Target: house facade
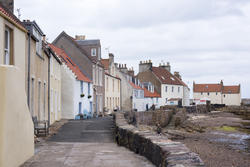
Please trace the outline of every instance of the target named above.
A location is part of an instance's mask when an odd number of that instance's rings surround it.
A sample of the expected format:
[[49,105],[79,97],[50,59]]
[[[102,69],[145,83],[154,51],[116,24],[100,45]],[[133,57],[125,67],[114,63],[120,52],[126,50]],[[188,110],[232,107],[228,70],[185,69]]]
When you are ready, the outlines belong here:
[[105,73],[105,109],[109,112],[113,112],[114,110],[118,110],[122,107],[120,106],[121,94],[121,79],[118,77],[116,67],[114,63],[114,55],[110,53],[108,59],[102,59],[101,61],[104,67]]
[[93,109],[94,115],[102,115],[103,111],[104,103],[105,92],[104,87],[105,89],[104,74],[104,69],[100,61],[101,55],[99,52],[97,54],[98,49],[97,48],[96,53],[91,56],[91,54],[87,48],[92,48],[90,47],[98,48],[99,46],[98,44],[94,44],[93,46],[89,44],[83,45],[84,42],[80,42],[86,39],[82,37],[76,37],[77,39],[74,38],[70,36],[64,32],[62,32],[53,42],[54,45],[64,50],[69,57],[73,60],[80,69],[83,74],[91,80],[93,81]]
[[65,119],[79,119],[81,115],[85,117],[85,118],[89,118],[93,116],[93,86],[91,80],[84,75],[80,70],[79,68],[73,61],[65,52],[65,51],[51,44],[50,45],[50,46],[56,54],[58,56],[59,56],[62,62],[61,75],[61,79],[62,83],[61,85],[62,93],[61,91],[62,105],[62,118]]
[[161,97],[159,100],[159,106],[169,105],[168,99],[178,98],[182,100],[180,100],[182,106],[183,105],[185,106],[189,105],[189,99],[190,91],[188,87],[182,80],[180,74],[176,71],[173,75],[171,72],[171,67],[169,63],[165,64],[160,64],[159,67],[154,67],[151,61],[149,60],[150,61],[140,62],[139,67],[139,72],[137,76],[138,79],[142,82],[149,82],[153,84],[154,85],[154,89]]
[[153,104],[155,108],[159,108],[160,107],[159,103],[159,99],[162,97],[154,90],[154,86],[153,84],[149,82],[145,82],[144,84],[143,82],[144,88],[144,94],[145,104],[146,104],[144,109],[147,110],[154,107],[153,106]]
[[26,68],[25,72],[26,76],[26,82],[27,102],[29,106],[30,112],[32,117],[36,117],[40,121],[48,121],[48,90],[49,84],[48,80],[49,66],[48,68],[49,60],[49,55],[47,55],[44,49],[43,45],[45,45],[43,40],[44,34],[40,28],[35,21],[24,20],[23,23],[28,31],[27,45]]
[[49,60],[49,102],[49,125],[53,124],[55,121],[59,121],[61,118],[61,95],[61,68],[62,62],[53,50],[53,49],[46,45],[50,59]]
[[238,106],[241,105],[241,89],[240,85],[225,86],[223,83],[223,81],[219,82],[221,83],[215,84],[196,84],[194,81],[193,86],[193,96],[194,100],[204,100],[202,99],[208,100],[212,103],[210,104],[217,104],[234,105]]
[[11,11],[13,11],[13,1],[8,1],[11,5],[1,3],[3,1],[0,1],[0,70],[0,139],[0,166],[14,167],[19,166],[31,157],[34,153],[34,128],[27,103],[25,88],[25,60],[27,49],[26,41],[27,35],[27,31],[20,21]]

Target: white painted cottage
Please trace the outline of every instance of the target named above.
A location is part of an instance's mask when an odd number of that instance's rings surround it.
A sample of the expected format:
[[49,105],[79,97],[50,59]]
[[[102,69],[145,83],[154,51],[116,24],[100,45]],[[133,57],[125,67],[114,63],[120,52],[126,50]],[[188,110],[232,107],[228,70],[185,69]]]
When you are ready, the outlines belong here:
[[61,86],[62,90],[62,118],[65,119],[72,119],[89,118],[93,116],[93,85],[90,79],[86,77],[83,73],[79,68],[65,52],[65,51],[51,44],[50,46],[54,51],[61,59],[63,64],[62,67],[62,73],[61,77],[62,82]]
[[237,106],[241,105],[241,89],[240,85],[234,85],[226,86],[222,83],[224,82],[222,80],[221,82],[216,84],[196,84],[194,81],[193,86],[193,96],[195,101],[204,101],[204,99],[207,100],[211,101],[211,104],[218,104],[233,105]]

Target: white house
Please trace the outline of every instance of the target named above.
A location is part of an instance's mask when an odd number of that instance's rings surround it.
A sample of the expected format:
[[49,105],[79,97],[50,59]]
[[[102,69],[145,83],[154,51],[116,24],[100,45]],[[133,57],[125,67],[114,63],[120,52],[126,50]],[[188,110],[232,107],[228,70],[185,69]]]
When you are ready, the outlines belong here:
[[81,117],[85,118],[92,117],[93,115],[93,86],[91,80],[84,75],[79,68],[65,52],[65,51],[53,45],[49,45],[54,51],[61,59],[63,64],[62,69],[62,85],[61,83],[62,91],[62,118],[67,119],[80,119]]
[[160,107],[159,102],[160,96],[154,89],[154,85],[152,83],[148,82],[144,83],[143,82],[144,88],[144,96],[145,106],[145,110],[146,110],[150,109],[154,104],[155,108],[159,108]]
[[195,101],[197,101],[205,99],[209,100],[211,103],[212,104],[217,104],[234,105],[238,106],[241,105],[241,90],[240,85],[224,86],[223,81],[219,82],[221,83],[215,84],[195,84],[195,81],[193,84],[193,97]]
[[136,84],[139,82],[137,80],[137,82],[135,85],[133,82],[129,82],[133,89],[132,100],[132,105],[133,103],[132,110],[139,111],[145,111],[146,109],[146,102],[144,98],[144,90],[141,86],[140,84]]
[[172,104],[176,104],[176,102],[173,103],[168,101],[171,99],[172,100],[180,99],[181,105],[186,106],[190,104],[189,99],[190,91],[187,85],[183,82],[179,72],[174,72],[174,74],[171,73],[171,68],[169,63],[165,64],[165,63],[159,65],[159,67],[154,67],[152,66],[152,62],[150,60],[145,62],[140,62],[139,67],[139,72],[137,76],[140,81],[143,82],[150,82],[155,86],[155,90],[161,97],[159,100],[159,105],[162,106]]

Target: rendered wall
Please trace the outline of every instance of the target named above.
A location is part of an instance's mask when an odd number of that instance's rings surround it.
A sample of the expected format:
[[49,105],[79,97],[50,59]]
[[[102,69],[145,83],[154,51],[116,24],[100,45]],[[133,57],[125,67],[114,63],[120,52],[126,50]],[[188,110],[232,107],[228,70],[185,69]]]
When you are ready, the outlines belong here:
[[64,64],[62,66],[61,76],[62,82],[61,84],[62,88],[62,118],[65,119],[74,119],[74,86],[73,88],[75,77],[70,69]]
[[[112,110],[116,108],[116,107],[120,108],[120,80],[116,78],[112,77],[108,75],[105,75],[105,107],[110,111],[114,111]],[[113,87],[113,81],[114,83],[114,90]],[[110,100],[111,97],[111,102]]]
[[25,91],[24,72],[18,68],[13,66],[5,66],[1,65],[0,68],[0,167],[16,167],[22,164],[34,154],[34,133],[33,124],[28,108],[27,104],[27,100]]
[[[167,104],[166,102],[166,98],[170,99],[171,98],[179,98],[183,99],[184,95],[183,86],[181,85],[174,85],[162,84],[161,87],[161,96],[159,104],[160,102],[160,106],[163,106]],[[166,85],[168,87],[167,89],[167,93],[165,90]],[[172,93],[172,87],[174,87],[174,91]],[[178,86],[180,89],[180,91],[178,91]]]

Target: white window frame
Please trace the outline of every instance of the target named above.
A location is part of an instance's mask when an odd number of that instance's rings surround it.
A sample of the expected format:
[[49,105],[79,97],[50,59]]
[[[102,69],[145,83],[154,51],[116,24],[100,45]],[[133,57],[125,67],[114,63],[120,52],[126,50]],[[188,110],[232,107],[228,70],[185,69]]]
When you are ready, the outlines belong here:
[[96,48],[91,48],[91,56],[96,56],[97,55],[96,51],[97,53]]
[[[10,65],[10,34],[11,36],[10,29],[7,27],[5,27],[4,36],[5,36],[4,41],[4,64],[6,65]],[[7,41],[5,41],[6,39],[6,34],[7,36]],[[7,35],[6,33],[7,31]],[[7,43],[7,47],[6,45]]]

